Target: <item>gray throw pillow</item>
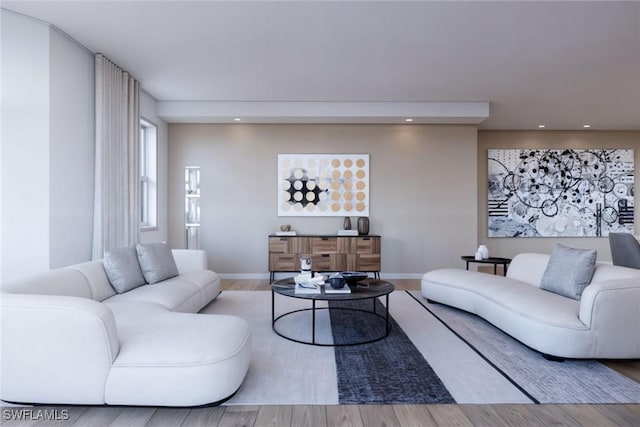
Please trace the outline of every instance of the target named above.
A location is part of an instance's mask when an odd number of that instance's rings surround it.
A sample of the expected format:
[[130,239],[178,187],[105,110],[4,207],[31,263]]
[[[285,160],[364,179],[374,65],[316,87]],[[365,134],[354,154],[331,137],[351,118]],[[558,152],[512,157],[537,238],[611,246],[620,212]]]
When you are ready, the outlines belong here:
[[178,275],[178,270],[171,250],[165,243],[150,243],[148,244],[137,244],[136,247],[138,259],[145,279],[148,284],[153,284]]
[[104,268],[110,283],[117,293],[123,293],[131,290],[146,283],[141,270],[138,260],[137,252],[135,247],[124,247],[106,250],[103,261]]
[[597,256],[596,250],[571,248],[560,244],[556,244],[550,257],[549,262],[541,280],[541,288],[573,299],[579,300],[583,291],[589,284],[595,271],[595,263]]

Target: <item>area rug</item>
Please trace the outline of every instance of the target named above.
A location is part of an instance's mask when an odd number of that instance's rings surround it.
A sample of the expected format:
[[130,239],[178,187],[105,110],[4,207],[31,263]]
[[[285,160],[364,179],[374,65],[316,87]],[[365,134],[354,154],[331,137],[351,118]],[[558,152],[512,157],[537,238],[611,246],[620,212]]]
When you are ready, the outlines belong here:
[[427,311],[434,316],[503,375],[535,403],[640,403],[640,384],[620,374],[596,360],[584,360],[568,359],[562,362],[550,361],[542,357],[541,353],[527,347],[476,315],[437,303],[427,303],[418,290],[408,293]]
[[[336,362],[339,404],[394,404],[455,403],[453,398],[431,367],[395,320],[390,317],[391,330],[386,338],[368,344],[334,347]],[[330,317],[334,343],[362,342],[378,338],[385,329],[385,321],[381,318],[372,318],[354,310],[371,310],[371,300],[329,302],[332,309]],[[376,299],[375,304],[376,313],[384,314],[384,306]],[[337,308],[349,308],[344,311]]]
[[[350,347],[317,347],[291,342],[275,334],[271,328],[271,291],[225,291],[201,312],[215,314],[234,314],[246,319],[251,323],[253,355],[251,366],[244,383],[227,405],[313,404],[328,405],[343,403],[439,403],[621,403],[640,402],[640,385],[595,361],[550,362],[477,317],[448,307],[428,303],[416,292],[395,291],[390,296],[390,312],[393,318],[392,331],[389,337],[376,343]],[[329,316],[328,310],[319,310],[317,318],[318,340],[329,342],[341,340],[340,333],[349,333],[349,328],[336,328],[336,324],[353,326],[358,320],[340,318],[342,310]],[[303,311],[286,319],[280,326],[287,334],[305,339],[310,329],[309,312]],[[275,305],[277,314],[310,306],[310,301],[276,296]],[[405,336],[413,345],[398,344],[393,340]],[[403,382],[411,383],[406,390],[396,387]],[[414,382],[415,377],[426,382]]]

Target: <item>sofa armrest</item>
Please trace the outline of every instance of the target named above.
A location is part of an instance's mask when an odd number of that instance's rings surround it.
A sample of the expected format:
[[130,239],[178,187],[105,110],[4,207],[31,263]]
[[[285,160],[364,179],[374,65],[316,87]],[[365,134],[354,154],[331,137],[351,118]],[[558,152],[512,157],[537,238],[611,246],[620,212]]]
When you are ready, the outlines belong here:
[[202,250],[188,249],[172,249],[173,254],[179,273],[196,270],[206,270],[208,262],[206,252]]
[[15,402],[104,404],[104,388],[113,362],[119,351],[117,331],[113,314],[106,305],[84,298],[65,296],[15,294],[2,293],[0,297],[2,331],[0,357],[0,372],[2,384],[0,399]]
[[[580,303],[579,319],[587,326],[591,326],[592,322],[600,320],[599,317],[606,314],[610,316],[615,313],[620,312],[625,315],[635,315],[635,325],[640,325],[640,278],[634,278],[630,279],[622,279],[594,282],[587,286],[583,292]],[[626,318],[624,322],[629,321],[633,319]]]
[[617,348],[619,354],[627,353],[636,357],[640,352],[640,278],[632,278],[593,282],[586,287],[581,297],[579,315],[580,320],[591,329],[595,339],[595,345],[599,348],[605,349],[609,347]]

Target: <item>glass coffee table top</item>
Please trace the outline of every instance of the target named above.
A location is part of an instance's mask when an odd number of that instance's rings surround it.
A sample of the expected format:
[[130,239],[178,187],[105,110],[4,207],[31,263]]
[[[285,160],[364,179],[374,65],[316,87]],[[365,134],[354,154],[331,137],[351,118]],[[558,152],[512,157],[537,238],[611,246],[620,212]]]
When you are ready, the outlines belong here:
[[383,296],[389,294],[395,289],[392,283],[382,280],[368,278],[361,281],[354,285],[344,285],[350,287],[351,293],[346,294],[340,293],[325,293],[325,289],[328,285],[320,286],[322,292],[315,294],[295,294],[295,283],[293,278],[287,278],[273,282],[271,286],[273,291],[279,294],[290,297],[306,299],[325,300],[352,300],[373,298]]

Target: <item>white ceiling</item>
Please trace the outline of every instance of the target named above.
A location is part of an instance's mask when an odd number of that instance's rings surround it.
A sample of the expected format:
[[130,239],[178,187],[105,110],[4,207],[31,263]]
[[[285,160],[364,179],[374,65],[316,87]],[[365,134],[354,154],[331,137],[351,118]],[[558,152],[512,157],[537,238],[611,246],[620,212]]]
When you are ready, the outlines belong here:
[[[142,82],[143,89],[156,98],[170,121],[227,121],[238,115],[249,122],[307,121],[367,121],[355,110],[345,111],[344,106],[364,104],[387,111],[377,118],[383,122],[402,121],[407,106],[424,106],[413,110],[415,122],[433,122],[432,107],[459,102],[465,107],[479,101],[490,102],[490,117],[479,124],[481,129],[536,129],[539,123],[550,129],[577,130],[587,123],[594,129],[640,129],[640,2],[580,2],[502,2],[300,1],[296,2],[250,1],[221,2],[217,1],[4,1],[1,7],[49,22],[94,52],[101,52]],[[327,108],[319,115],[295,113],[302,104]]]

